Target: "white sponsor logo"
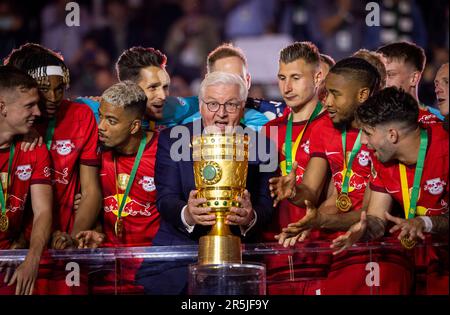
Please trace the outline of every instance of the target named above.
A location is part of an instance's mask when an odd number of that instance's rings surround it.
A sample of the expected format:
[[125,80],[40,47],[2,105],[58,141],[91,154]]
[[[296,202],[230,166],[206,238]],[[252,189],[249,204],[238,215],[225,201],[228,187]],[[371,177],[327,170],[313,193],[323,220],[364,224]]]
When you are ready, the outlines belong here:
[[18,166],[15,174],[19,177],[20,180],[25,181],[26,181],[31,178],[32,169],[30,164],[26,164],[28,165],[22,165]]
[[427,180],[425,186],[424,184],[424,189],[425,191],[429,191],[431,195],[438,195],[442,193],[446,184],[445,181],[444,181],[439,178],[433,178],[435,179]]
[[142,185],[142,188],[147,192],[155,191],[156,187],[154,183],[154,178],[152,177],[147,176],[143,176],[143,178],[137,183],[140,185]]
[[358,157],[359,164],[364,167],[368,165],[369,164],[370,156],[369,152],[364,150],[361,150],[357,157]]
[[52,150],[54,150],[56,149],[58,154],[64,156],[70,154],[75,147],[75,145],[70,141],[72,140],[56,140],[54,145],[52,146]]

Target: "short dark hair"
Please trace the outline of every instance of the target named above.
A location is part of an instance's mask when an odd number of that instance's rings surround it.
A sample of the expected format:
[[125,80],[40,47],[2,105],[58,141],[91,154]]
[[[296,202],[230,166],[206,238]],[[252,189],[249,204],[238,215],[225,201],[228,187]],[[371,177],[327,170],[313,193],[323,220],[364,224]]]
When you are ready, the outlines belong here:
[[380,89],[384,88],[386,85],[386,81],[387,77],[386,68],[381,58],[380,53],[379,53],[365,49],[361,49],[357,51],[351,56],[354,57],[361,58],[365,60],[375,67],[380,75]]
[[4,65],[13,66],[27,73],[39,83],[37,84],[42,84],[48,80],[48,76],[46,72],[46,66],[58,66],[62,68],[63,74],[63,82],[67,87],[70,81],[69,74],[69,70],[64,61],[63,56],[41,45],[33,43],[27,43],[12,51],[8,57],[4,61]]
[[290,63],[299,59],[303,59],[306,63],[316,65],[314,66],[319,66],[320,62],[320,55],[318,49],[314,43],[305,41],[303,42],[296,42],[284,48],[280,52],[280,56],[279,60],[285,64]]
[[355,117],[361,124],[373,127],[382,124],[394,122],[399,122],[403,123],[408,127],[416,128],[418,126],[419,106],[413,96],[403,90],[396,87],[388,87],[370,97],[362,104],[357,108]]
[[396,59],[405,63],[412,65],[418,71],[423,72],[425,66],[426,60],[426,56],[423,48],[413,43],[404,41],[402,42],[397,42],[385,45],[379,48],[378,48],[377,52],[383,54],[386,58],[391,59]]
[[165,68],[167,61],[167,57],[160,51],[153,48],[133,47],[124,51],[119,58],[116,64],[116,69],[118,80],[121,81],[129,80],[137,83],[140,79],[140,73],[141,69],[152,66],[156,67]]
[[14,67],[10,66],[0,66],[0,93],[5,92],[9,92],[12,90],[17,88],[27,90],[33,89],[38,87],[37,82],[30,76],[24,72]]
[[212,72],[212,70],[214,63],[218,60],[230,57],[236,57],[240,59],[243,63],[246,68],[247,66],[247,59],[243,51],[238,47],[233,46],[233,44],[229,43],[224,43],[216,48],[208,54],[207,59],[207,71],[208,73]]
[[370,89],[370,94],[378,92],[380,88],[380,75],[375,67],[365,60],[360,58],[350,57],[351,58],[346,58],[339,61],[330,69],[330,73],[341,75],[349,79],[359,83],[362,87],[366,87]]
[[335,61],[332,57],[326,54],[321,53],[320,56],[320,61],[326,63],[328,66],[330,68],[335,65],[336,62]]

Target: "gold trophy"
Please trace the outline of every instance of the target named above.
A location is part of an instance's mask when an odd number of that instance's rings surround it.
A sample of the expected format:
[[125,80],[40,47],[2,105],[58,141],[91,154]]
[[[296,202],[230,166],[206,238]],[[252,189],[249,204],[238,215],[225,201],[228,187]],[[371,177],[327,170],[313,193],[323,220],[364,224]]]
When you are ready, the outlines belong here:
[[197,198],[204,198],[208,201],[201,206],[211,208],[216,217],[216,223],[212,228],[209,234],[200,238],[198,259],[199,265],[212,264],[235,263],[242,263],[241,243],[239,237],[232,234],[229,226],[224,222],[231,206],[240,207],[237,196],[242,196],[246,186],[248,163],[248,135],[238,134],[204,134],[193,138],[193,151],[195,184],[198,191]]

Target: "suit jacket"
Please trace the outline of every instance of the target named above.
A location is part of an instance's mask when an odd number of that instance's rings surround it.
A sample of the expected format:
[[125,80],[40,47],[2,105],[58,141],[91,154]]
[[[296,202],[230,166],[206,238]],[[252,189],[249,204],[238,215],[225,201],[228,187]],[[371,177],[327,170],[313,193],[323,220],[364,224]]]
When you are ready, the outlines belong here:
[[[192,155],[192,146],[189,146],[190,152],[188,161],[173,161],[170,156],[171,145],[181,138],[170,138],[170,134],[173,127],[162,131],[159,137],[155,171],[155,181],[157,193],[157,208],[161,215],[160,227],[153,241],[153,245],[192,245],[197,244],[200,237],[208,233],[210,227],[196,225],[192,233],[188,233],[181,220],[181,211],[188,201],[190,192],[196,189],[194,179]],[[243,239],[243,242],[259,242],[261,231],[269,222],[273,213],[272,200],[270,196],[268,180],[276,174],[272,172],[260,172],[259,167],[262,162],[257,156],[255,161],[249,160],[247,179],[247,188],[251,195],[252,206],[258,216],[255,225],[251,228]],[[193,123],[183,125],[188,128],[190,137],[187,141],[191,142],[193,133]],[[239,227],[231,226],[234,235],[241,235]],[[250,145],[257,145],[257,138],[251,140]]]

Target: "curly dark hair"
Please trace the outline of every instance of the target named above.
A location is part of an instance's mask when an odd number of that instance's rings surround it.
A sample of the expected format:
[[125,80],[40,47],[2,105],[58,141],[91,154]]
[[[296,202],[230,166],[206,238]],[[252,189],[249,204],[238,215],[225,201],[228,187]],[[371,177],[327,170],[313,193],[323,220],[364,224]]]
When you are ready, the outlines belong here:
[[63,81],[66,86],[68,86],[70,81],[68,68],[64,62],[63,56],[54,51],[41,45],[34,43],[27,43],[13,50],[10,54],[4,61],[4,65],[13,66],[25,72],[35,79],[40,84],[46,83],[48,80],[48,76],[46,72],[46,66],[58,66],[62,68],[63,72]]
[[370,89],[370,93],[371,95],[379,91],[381,78],[379,73],[377,69],[367,61],[361,58],[349,57],[350,58],[345,58],[339,61],[328,72],[343,76],[347,79],[349,79],[360,85],[362,87],[366,87]]
[[153,48],[133,47],[124,51],[119,58],[116,64],[116,70],[119,81],[129,80],[137,83],[140,79],[140,70],[144,68],[152,66],[156,67],[165,68],[167,61],[167,57],[160,51]]
[[373,127],[382,124],[393,122],[400,122],[405,124],[405,126],[414,129],[418,126],[419,106],[413,96],[401,89],[394,87],[389,87],[382,90],[369,98],[357,108],[355,117],[359,123]]

